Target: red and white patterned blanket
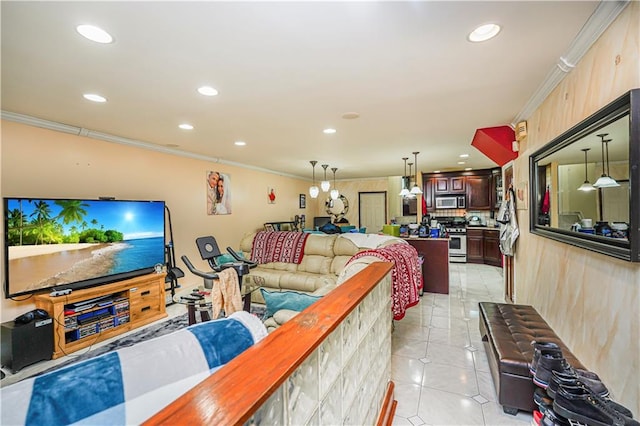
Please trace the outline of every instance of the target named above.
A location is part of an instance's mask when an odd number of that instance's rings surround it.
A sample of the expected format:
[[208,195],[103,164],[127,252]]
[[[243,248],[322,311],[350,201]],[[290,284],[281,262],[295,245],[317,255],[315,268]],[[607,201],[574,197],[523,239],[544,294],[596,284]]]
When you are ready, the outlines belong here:
[[373,256],[385,261],[391,262],[395,265],[392,270],[392,306],[393,316],[395,320],[401,320],[405,315],[406,309],[419,303],[419,291],[422,286],[422,279],[421,268],[418,257],[418,253],[414,247],[408,244],[397,243],[382,248],[366,250],[358,253],[349,260],[346,265],[359,258],[366,256]]
[[259,231],[254,239],[251,254],[251,260],[259,263],[282,262],[299,264],[302,260],[308,233],[284,231]]

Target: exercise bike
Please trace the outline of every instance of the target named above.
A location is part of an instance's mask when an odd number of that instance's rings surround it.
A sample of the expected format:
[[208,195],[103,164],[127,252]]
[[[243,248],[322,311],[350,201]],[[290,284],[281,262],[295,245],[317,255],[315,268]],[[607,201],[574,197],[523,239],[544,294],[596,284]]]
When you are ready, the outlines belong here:
[[[227,268],[234,268],[238,276],[240,290],[242,290],[243,277],[249,273],[251,269],[256,267],[258,263],[245,259],[237,252],[230,247],[227,247],[227,252],[234,258],[235,262],[228,262],[222,263],[218,260],[222,255],[216,240],[213,236],[205,236],[196,239],[196,244],[202,259],[207,261],[212,271],[207,272],[196,269],[186,255],[182,255],[181,258],[189,270],[195,275],[204,279],[204,289],[213,289],[213,281],[219,279],[218,273]],[[249,295],[245,295],[244,300],[244,310],[249,312],[250,306],[250,299]]]

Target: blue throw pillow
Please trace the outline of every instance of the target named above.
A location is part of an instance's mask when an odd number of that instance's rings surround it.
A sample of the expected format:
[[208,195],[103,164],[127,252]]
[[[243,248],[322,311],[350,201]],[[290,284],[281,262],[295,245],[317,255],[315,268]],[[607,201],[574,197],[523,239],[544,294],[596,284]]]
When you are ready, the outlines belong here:
[[300,312],[322,297],[320,296],[313,296],[306,294],[293,291],[270,292],[262,288],[260,290],[265,301],[266,305],[266,309],[265,318],[270,318],[276,311],[283,309],[287,309]]
[[[216,258],[217,263],[219,264],[232,263],[237,262],[233,256],[229,254],[223,254]],[[244,258],[244,255],[241,253],[239,253],[240,257]]]

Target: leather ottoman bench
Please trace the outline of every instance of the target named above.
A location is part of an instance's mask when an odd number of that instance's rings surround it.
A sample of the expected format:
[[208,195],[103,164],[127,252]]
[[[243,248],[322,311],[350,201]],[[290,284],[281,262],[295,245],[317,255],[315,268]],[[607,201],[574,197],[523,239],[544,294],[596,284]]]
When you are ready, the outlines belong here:
[[582,365],[532,306],[483,302],[479,302],[480,316],[479,329],[483,341],[498,399],[498,403],[502,405],[505,413],[515,415],[520,410],[531,412],[536,408],[533,398],[535,388],[529,369],[533,356],[533,350],[532,341],[556,342],[561,348],[564,356],[572,367],[584,369]]

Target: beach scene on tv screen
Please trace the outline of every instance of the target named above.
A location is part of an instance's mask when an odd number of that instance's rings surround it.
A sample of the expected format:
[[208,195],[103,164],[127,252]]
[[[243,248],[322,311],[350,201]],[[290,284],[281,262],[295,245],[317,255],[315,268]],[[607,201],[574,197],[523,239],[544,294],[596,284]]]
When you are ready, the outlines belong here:
[[97,200],[7,199],[5,216],[7,231],[8,262],[7,277],[11,294],[17,294],[149,268],[158,263],[164,264],[164,204],[159,202]]

